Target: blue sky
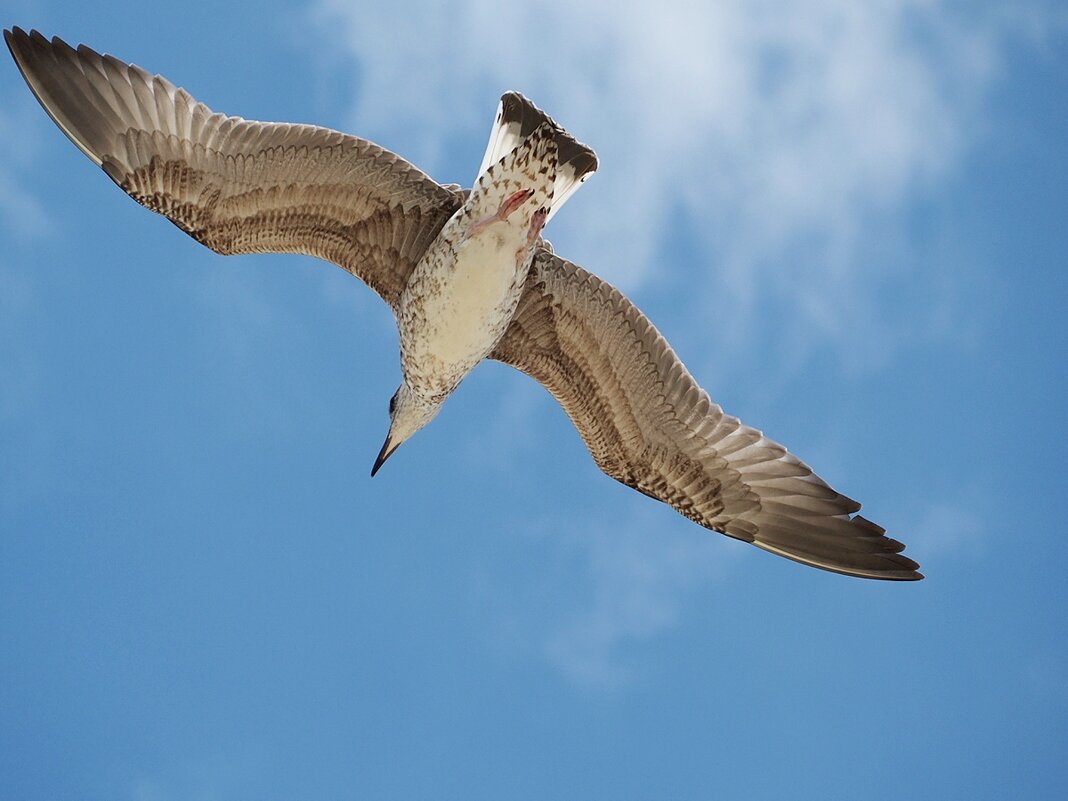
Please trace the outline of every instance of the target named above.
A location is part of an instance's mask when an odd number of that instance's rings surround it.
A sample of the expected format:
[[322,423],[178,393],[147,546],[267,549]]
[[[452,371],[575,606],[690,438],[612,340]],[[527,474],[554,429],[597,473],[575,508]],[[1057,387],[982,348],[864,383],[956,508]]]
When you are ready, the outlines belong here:
[[498,364],[480,366],[439,416],[370,480],[399,372],[394,321],[374,293],[332,266],[296,257],[219,258],[125,197],[44,116],[11,63],[0,69],[0,751],[0,796],[20,799],[591,798],[1058,798],[1068,780],[1068,662],[1063,517],[1068,209],[1068,17],[1054,2],[961,5],[930,0],[651,4],[626,10],[587,1],[556,10],[478,2],[391,4],[389,11],[340,0],[162,5],[12,0],[2,21],[84,42],[166,75],[215,109],[252,118],[312,122],[358,133],[409,157],[441,181],[471,182],[500,92],[519,88],[600,153],[602,168],[546,231],[558,250],[623,288],[649,314],[718,403],[787,445],[907,544],[929,578],[911,585],[857,581],[801,567],[711,533],[600,475],[562,412],[538,385]]

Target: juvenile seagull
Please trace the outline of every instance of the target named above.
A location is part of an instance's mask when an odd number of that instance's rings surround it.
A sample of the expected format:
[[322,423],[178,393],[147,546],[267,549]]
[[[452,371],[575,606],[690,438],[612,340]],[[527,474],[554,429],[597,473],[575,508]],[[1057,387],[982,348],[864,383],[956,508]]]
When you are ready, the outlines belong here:
[[900,554],[904,546],[857,512],[861,505],[832,489],[786,449],[722,411],[696,382],[652,323],[614,287],[556,255],[541,235],[542,228],[597,166],[597,157],[519,93],[504,94],[473,189],[440,185],[407,161],[361,138],[314,126],[249,121],[216,113],[165,79],[106,55],[15,28],[4,37],[30,89],[63,132],[125,192],[219,254],[286,252],[311,255],[336,263],[371,286],[390,305],[397,318],[403,381],[390,402],[390,429],[371,474],[405,441],[431,421],[462,380],[487,356],[513,366],[542,383],[568,413],[600,469],[613,478],[669,505],[699,524],[804,564],[853,576],[898,580],[921,579],[917,563]]

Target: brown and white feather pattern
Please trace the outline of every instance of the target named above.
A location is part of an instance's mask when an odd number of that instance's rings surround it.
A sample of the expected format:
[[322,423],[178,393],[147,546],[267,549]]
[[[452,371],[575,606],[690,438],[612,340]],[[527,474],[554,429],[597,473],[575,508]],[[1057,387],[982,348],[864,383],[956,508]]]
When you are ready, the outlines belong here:
[[651,322],[615,288],[575,265],[543,250],[536,255],[516,316],[491,356],[532,376],[551,392],[573,421],[598,466],[611,477],[669,505],[701,525],[812,566],[856,576],[905,580],[921,578],[916,563],[899,553],[905,546],[885,536],[882,528],[857,515],[860,505],[835,491],[782,446],[725,413],[702,390]]
[[[444,398],[486,357],[506,330],[518,304],[537,242],[530,237],[531,222],[536,213],[549,207],[553,196],[557,147],[553,129],[542,126],[482,174],[460,212],[447,223],[437,240],[413,272],[396,311],[405,378],[429,397]],[[528,189],[533,191],[508,218],[474,234],[475,227],[498,210],[510,195]]]
[[394,308],[415,264],[462,201],[460,193],[441,186],[407,161],[369,141],[332,130],[308,125],[257,122],[216,113],[165,79],[81,45],[76,51],[61,40],[15,29],[4,36],[29,86],[61,129],[128,194],[144,206],[169,218],[181,229],[218,253],[296,252],[330,260],[367,282]]
[[501,96],[498,109],[478,175],[483,175],[487,169],[532,136],[538,129],[547,127],[551,132],[556,144],[556,176],[554,180],[553,200],[546,222],[550,221],[580,186],[596,171],[598,164],[596,155],[592,149],[576,140],[547,114],[520,93],[512,91]]
[[[442,187],[403,159],[364,139],[313,126],[255,122],[218,114],[166,80],[108,56],[16,28],[4,36],[30,88],[59,127],[127,193],[218,253],[297,252],[332,260],[369,284],[397,311],[416,265],[425,257],[445,254],[451,247],[438,235],[469,196],[455,187]],[[651,323],[618,290],[554,254],[540,239],[514,315],[490,356],[526,372],[545,385],[571,417],[600,468],[614,478],[668,504],[700,524],[809,565],[856,576],[904,580],[921,578],[916,563],[899,553],[904,547],[857,513],[860,505],[833,490],[783,447],[724,413],[701,389]],[[550,217],[597,166],[596,157],[523,96],[508,92],[503,98],[482,166],[489,167],[541,130],[554,142]],[[458,298],[470,310],[478,300]]]

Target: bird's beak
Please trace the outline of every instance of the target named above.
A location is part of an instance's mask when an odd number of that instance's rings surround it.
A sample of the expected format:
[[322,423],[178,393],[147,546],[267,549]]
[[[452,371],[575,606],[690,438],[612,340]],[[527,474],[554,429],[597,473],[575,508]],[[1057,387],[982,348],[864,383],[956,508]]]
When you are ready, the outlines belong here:
[[389,457],[399,446],[401,442],[394,442],[392,436],[392,432],[389,433],[375,461],[371,471],[371,475],[373,478]]

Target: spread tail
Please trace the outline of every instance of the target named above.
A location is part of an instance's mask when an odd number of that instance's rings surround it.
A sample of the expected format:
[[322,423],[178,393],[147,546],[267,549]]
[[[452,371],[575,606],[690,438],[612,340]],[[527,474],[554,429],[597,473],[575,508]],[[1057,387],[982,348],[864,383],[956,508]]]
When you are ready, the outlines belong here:
[[547,220],[552,218],[556,212],[578,188],[598,167],[597,157],[592,149],[576,140],[546,114],[518,92],[508,92],[502,96],[484,157],[478,173],[479,177],[530,137],[541,125],[548,125],[554,131],[558,158],[552,203]]

